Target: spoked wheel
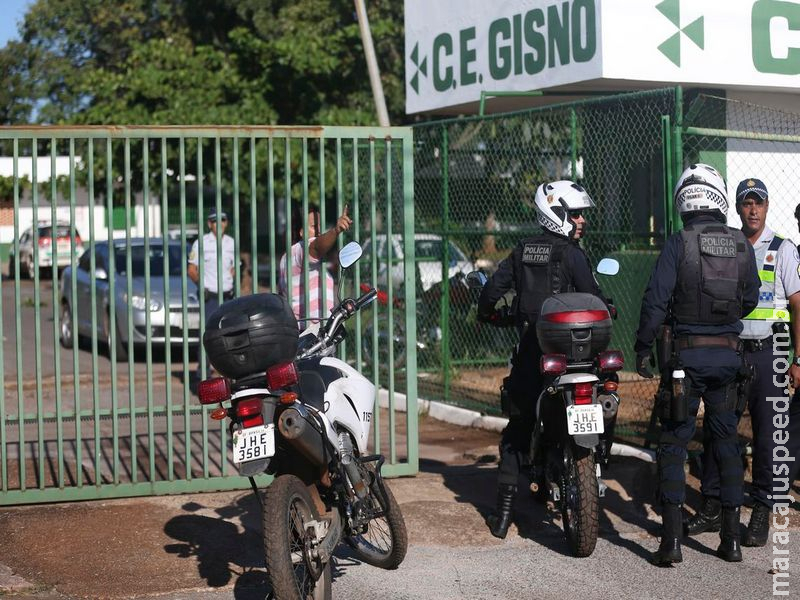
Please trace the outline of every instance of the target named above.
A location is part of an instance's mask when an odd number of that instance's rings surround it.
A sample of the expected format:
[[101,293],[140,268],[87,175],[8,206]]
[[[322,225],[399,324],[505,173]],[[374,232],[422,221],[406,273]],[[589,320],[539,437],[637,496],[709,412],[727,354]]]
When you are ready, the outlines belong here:
[[364,480],[368,485],[368,494],[361,504],[360,513],[364,520],[360,528],[360,532],[345,539],[360,559],[369,564],[384,569],[396,569],[402,562],[407,552],[408,540],[406,528],[400,508],[387,484],[378,477],[375,468],[375,462],[365,462],[358,465]]
[[570,439],[564,446],[564,467],[561,488],[561,510],[565,533],[571,553],[577,557],[585,557],[591,555],[596,545],[599,526],[599,497],[594,456],[592,450],[578,446]]
[[283,475],[276,478],[266,490],[263,506],[263,533],[267,576],[276,600],[331,600],[331,563],[323,564],[311,555],[315,540],[313,529],[309,531],[309,523],[319,519],[319,514],[305,485],[294,475]]

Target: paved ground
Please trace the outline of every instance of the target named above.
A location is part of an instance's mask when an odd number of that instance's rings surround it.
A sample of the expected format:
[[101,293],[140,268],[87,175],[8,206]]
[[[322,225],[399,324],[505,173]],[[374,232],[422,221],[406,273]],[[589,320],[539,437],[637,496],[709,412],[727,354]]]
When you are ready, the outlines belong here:
[[[586,559],[571,559],[562,536],[560,519],[553,512],[521,495],[516,525],[504,542],[489,536],[482,516],[493,504],[497,434],[424,418],[421,422],[421,474],[390,482],[403,511],[410,535],[409,555],[398,571],[386,573],[362,564],[342,550],[336,561],[334,597],[352,599],[399,598],[555,598],[572,597],[599,598],[678,598],[691,596],[707,598],[765,598],[772,595],[771,548],[745,549],[745,563],[731,566],[712,555],[719,539],[713,533],[686,543],[685,563],[669,570],[649,566],[646,558],[656,546],[659,518],[653,508],[655,466],[633,458],[619,458],[605,476],[609,489],[603,503],[600,540],[594,554]],[[162,597],[172,599],[235,598],[251,599],[267,597],[260,539],[260,512],[251,493],[239,492],[20,507],[0,507],[0,593],[35,599]],[[800,588],[800,514],[794,513],[789,538],[790,584],[795,596]],[[691,477],[690,505],[697,505],[696,479]]]

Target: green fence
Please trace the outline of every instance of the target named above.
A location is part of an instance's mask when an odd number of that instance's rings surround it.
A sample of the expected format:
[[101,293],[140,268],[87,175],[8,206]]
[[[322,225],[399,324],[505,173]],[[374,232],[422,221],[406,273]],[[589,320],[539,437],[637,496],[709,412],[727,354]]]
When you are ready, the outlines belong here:
[[[340,355],[375,381],[382,410],[376,408],[370,448],[387,455],[387,475],[414,474],[418,464],[417,441],[414,255],[413,154],[410,128],[139,127],[0,128],[0,154],[15,159],[13,244],[0,287],[0,472],[0,504],[89,499],[227,489],[248,487],[229,459],[227,423],[211,420],[192,392],[195,370],[206,376],[201,339],[207,299],[187,276],[190,241],[207,230],[205,216],[211,207],[229,212],[228,232],[235,244],[234,290],[237,295],[276,290],[280,256],[291,248],[293,231],[308,227],[309,207],[319,207],[322,227],[331,226],[347,204],[354,224],[338,243],[355,239],[365,245],[365,257],[344,275],[341,291],[350,297],[360,294],[361,286],[377,280],[381,265],[397,263],[386,304],[377,303],[354,319]],[[59,157],[69,156],[69,174],[45,179],[36,172],[42,156],[54,167]],[[412,332],[400,358],[395,356],[388,334],[397,325]],[[381,353],[411,366],[399,373],[381,368]],[[379,244],[381,239],[410,240],[398,245],[404,260],[397,262],[394,247]],[[61,223],[61,242],[50,236],[50,224]],[[221,290],[221,259],[217,259],[217,290]],[[18,174],[32,167],[31,185]],[[204,272],[201,241],[199,272]]]
[[644,290],[665,237],[680,227],[669,196],[677,177],[688,163],[703,161],[715,165],[727,176],[731,198],[730,224],[738,226],[732,197],[740,177],[760,177],[770,186],[772,202],[768,223],[785,236],[797,233],[792,217],[800,183],[799,116],[679,88],[661,90],[605,97],[512,113],[428,123],[415,126],[416,231],[448,240],[434,264],[441,271],[435,281],[446,293],[430,293],[423,284],[418,291],[420,323],[436,323],[435,337],[421,326],[417,338],[434,340],[419,356],[421,396],[499,415],[498,387],[508,370],[507,360],[517,333],[476,323],[474,308],[454,273],[479,268],[491,273],[521,237],[539,232],[532,203],[537,185],[545,181],[570,178],[583,184],[598,206],[587,214],[589,229],[583,244],[593,263],[608,255],[621,263],[619,276],[597,278],[620,311],[614,326],[612,345],[625,351],[626,369],[621,376],[621,404],[618,434],[641,443],[650,425],[655,382],[643,380],[635,374],[632,348]]

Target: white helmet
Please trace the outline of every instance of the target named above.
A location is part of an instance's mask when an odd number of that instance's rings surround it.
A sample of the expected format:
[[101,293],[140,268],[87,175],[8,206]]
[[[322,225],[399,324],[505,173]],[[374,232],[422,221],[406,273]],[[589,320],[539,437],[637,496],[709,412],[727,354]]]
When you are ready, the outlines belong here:
[[676,208],[681,215],[698,211],[707,212],[720,211],[723,217],[727,215],[728,207],[727,190],[725,181],[716,169],[706,164],[698,163],[689,166],[682,174],[675,188],[674,199]]
[[539,224],[544,228],[558,235],[571,238],[576,226],[569,218],[569,211],[591,208],[596,206],[583,187],[571,181],[564,180],[539,185],[535,197],[535,207]]

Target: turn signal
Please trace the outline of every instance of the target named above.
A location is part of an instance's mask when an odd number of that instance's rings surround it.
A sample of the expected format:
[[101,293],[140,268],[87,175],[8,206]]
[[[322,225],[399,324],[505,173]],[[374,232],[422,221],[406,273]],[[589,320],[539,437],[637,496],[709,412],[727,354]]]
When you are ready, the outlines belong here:
[[279,400],[281,404],[288,405],[292,404],[296,401],[298,397],[297,393],[293,392],[286,392],[280,396]]
[[220,407],[210,412],[210,417],[215,420],[224,420],[227,416],[227,411],[224,407]]
[[617,391],[618,387],[618,383],[614,381],[608,381],[604,382],[603,389],[607,392],[613,392]]
[[201,381],[198,388],[198,395],[200,403],[204,405],[218,403],[227,400],[231,397],[230,384],[227,378],[221,377],[216,377]]

